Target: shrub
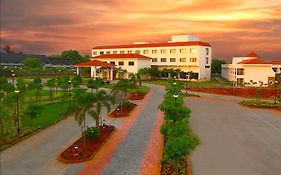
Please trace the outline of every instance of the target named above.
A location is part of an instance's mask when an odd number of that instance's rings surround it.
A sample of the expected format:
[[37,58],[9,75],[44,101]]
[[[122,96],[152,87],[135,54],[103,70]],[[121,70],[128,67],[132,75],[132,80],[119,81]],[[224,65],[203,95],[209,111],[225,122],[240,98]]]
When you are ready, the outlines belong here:
[[93,140],[97,139],[100,135],[100,128],[94,127],[88,127],[85,132],[86,138],[89,140]]

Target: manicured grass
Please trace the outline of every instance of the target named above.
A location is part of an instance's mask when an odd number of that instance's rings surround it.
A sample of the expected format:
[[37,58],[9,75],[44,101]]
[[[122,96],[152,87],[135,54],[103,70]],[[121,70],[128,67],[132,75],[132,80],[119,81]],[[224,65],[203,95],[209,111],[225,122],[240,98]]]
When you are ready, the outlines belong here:
[[67,110],[69,103],[67,102],[61,103],[63,102],[57,102],[59,103],[49,104],[45,104],[39,116],[35,118],[32,120],[28,117],[23,117],[21,121],[21,127],[20,134],[17,134],[16,129],[17,131],[17,127],[12,124],[11,118],[4,118],[5,130],[5,132],[1,133],[0,151],[4,149],[14,142],[25,136],[29,135],[33,133],[39,129],[44,128],[64,118],[65,118],[65,111]]
[[150,90],[150,88],[146,86],[141,86],[141,88],[139,89],[133,89],[129,91],[132,92],[134,92],[132,93],[137,92],[148,93]]
[[[231,82],[225,81],[218,81],[214,80],[203,82],[193,82],[177,81],[179,80],[175,81],[179,84],[183,85],[185,88],[185,86],[190,87],[230,87],[232,85]],[[161,85],[165,86],[169,85],[169,81],[167,80],[152,80],[150,81],[144,81],[145,83],[152,84]]]
[[273,102],[268,102],[256,100],[244,100],[241,102],[239,103],[246,106],[254,107],[265,108],[279,108],[280,104],[276,103],[278,104],[271,103]]
[[32,120],[32,122],[30,118],[24,118],[23,121],[23,125],[26,126],[30,126],[30,125],[35,128],[43,128],[63,118],[64,118],[64,114],[69,105],[68,101],[64,103],[60,102],[59,103],[49,104],[44,105],[44,106],[41,112],[40,116],[37,117]]

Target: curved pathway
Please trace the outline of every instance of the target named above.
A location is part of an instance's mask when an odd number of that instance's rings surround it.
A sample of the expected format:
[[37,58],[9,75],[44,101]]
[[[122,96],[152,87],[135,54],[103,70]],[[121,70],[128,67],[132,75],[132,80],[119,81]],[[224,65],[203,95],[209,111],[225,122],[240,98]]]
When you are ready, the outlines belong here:
[[201,144],[191,153],[191,166],[193,175],[238,175],[279,175],[281,171],[281,113],[273,110],[250,108],[240,106],[237,102],[241,101],[242,98],[202,93],[199,93],[202,98],[190,97],[186,97],[186,103],[192,111],[191,118],[191,125],[195,132],[201,138]]
[[[159,170],[159,164],[161,156],[161,151],[158,146],[161,145],[161,135],[155,134],[155,132],[159,133],[159,129],[162,117],[158,110],[158,106],[161,102],[165,91],[163,87],[151,85],[151,90],[144,101],[137,102],[139,104],[134,111],[134,115],[126,118],[116,119],[105,117],[108,123],[114,124],[117,128],[116,132],[97,155],[100,159],[95,160],[104,160],[104,164],[100,164],[99,171],[94,167],[98,165],[94,160],[85,163],[73,164],[65,164],[58,161],[57,156],[67,147],[80,137],[80,128],[72,116],[52,126],[9,148],[1,152],[1,175],[41,175],[54,174],[58,175],[63,174],[70,175],[79,174],[139,174],[147,174],[151,169],[156,175]],[[148,155],[154,150],[158,153],[153,156]],[[87,124],[94,124],[92,120],[88,118]],[[105,110],[102,114],[106,115]]]

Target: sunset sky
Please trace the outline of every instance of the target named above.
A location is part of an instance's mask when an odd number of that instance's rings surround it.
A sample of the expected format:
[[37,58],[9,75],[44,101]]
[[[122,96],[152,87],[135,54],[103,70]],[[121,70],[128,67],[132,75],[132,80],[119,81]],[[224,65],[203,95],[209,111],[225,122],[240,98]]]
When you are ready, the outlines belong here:
[[163,0],[1,0],[1,46],[8,44],[17,51],[22,51],[25,53],[48,54],[54,54],[69,49],[74,49],[86,54],[90,55],[92,47],[99,45],[127,44],[137,41],[162,42],[170,40],[170,36],[174,34],[193,34],[201,38],[202,41],[209,42],[213,48],[213,58],[219,58],[228,59],[234,56],[243,56],[249,52],[255,51],[264,59],[281,59],[281,0]]

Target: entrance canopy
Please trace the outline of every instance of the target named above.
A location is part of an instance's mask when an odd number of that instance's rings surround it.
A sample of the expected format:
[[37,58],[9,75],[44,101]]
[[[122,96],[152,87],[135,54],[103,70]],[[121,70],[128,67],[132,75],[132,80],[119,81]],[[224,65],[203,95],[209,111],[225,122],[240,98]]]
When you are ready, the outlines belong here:
[[104,62],[97,60],[93,60],[89,61],[81,63],[74,65],[77,69],[77,74],[79,74],[79,67],[90,67],[91,69],[91,77],[96,78],[97,76],[97,67],[105,67],[110,68],[110,70],[107,74],[107,79],[109,80],[113,80],[113,69],[115,66],[115,65]]
[[100,66],[103,67],[115,67],[115,65],[100,61],[96,60],[92,60],[90,61],[84,62],[74,65],[76,67],[92,67],[90,66],[96,67]]

